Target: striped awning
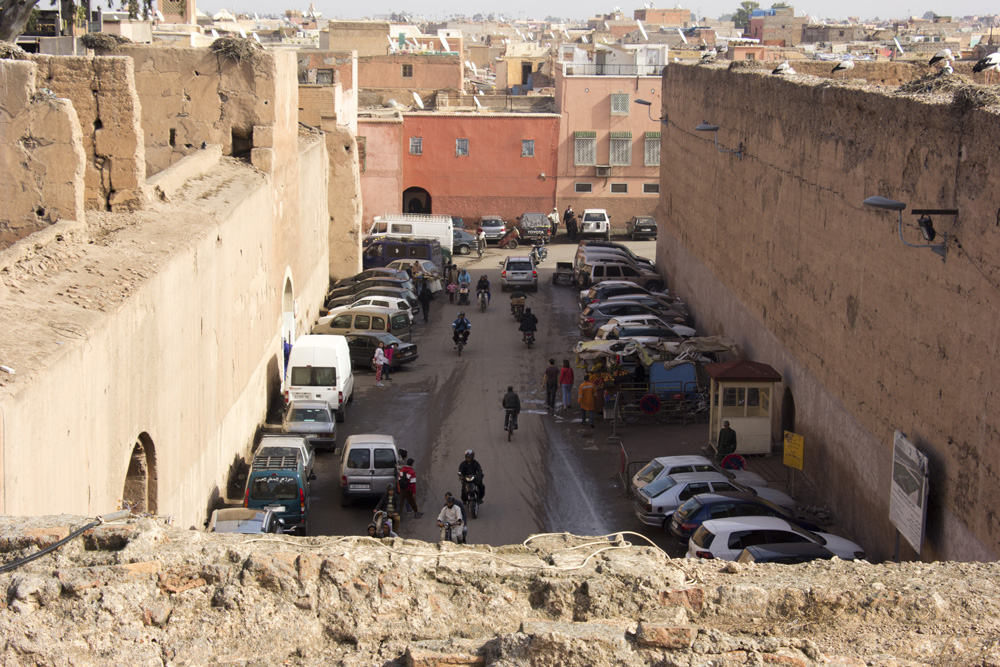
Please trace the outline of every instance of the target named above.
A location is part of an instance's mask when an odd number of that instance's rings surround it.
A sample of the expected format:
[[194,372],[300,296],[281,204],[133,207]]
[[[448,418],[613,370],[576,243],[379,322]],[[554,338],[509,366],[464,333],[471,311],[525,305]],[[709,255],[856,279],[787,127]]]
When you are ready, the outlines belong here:
[[610,132],[610,138],[615,139],[628,139],[632,138],[632,131],[620,131],[618,132]]
[[575,138],[596,138],[596,131],[575,131]]
[[645,137],[648,138],[653,138],[658,139],[662,136],[660,131],[648,131],[646,132],[645,133]]

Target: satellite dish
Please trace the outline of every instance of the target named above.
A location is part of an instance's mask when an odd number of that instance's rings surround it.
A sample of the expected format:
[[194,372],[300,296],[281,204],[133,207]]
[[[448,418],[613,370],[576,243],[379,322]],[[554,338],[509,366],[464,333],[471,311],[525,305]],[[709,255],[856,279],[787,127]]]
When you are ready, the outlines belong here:
[[165,18],[161,11],[158,8],[155,12],[155,15],[158,20],[162,22],[165,21]]
[[581,42],[584,43],[589,43],[589,40],[587,36],[586,35],[582,35],[581,38]]
[[251,33],[253,39],[259,44],[261,44],[261,40],[255,31]]
[[451,51],[450,47],[448,42],[444,36],[439,36],[439,39],[442,45],[444,51]]
[[216,29],[212,28],[211,30],[211,34],[214,40],[219,38],[219,34]]
[[415,102],[420,109],[425,109],[422,99],[416,91],[413,91],[412,94]]
[[244,29],[240,26],[239,29],[239,33],[242,38],[247,38],[247,35]]
[[398,104],[396,100],[391,98],[386,102],[386,106],[390,107],[391,108],[398,108]]
[[637,24],[640,31],[644,40],[648,41],[649,37],[641,22],[641,20],[637,20]]
[[253,16],[254,20],[259,20],[259,16],[258,13],[255,12]]
[[478,110],[482,110],[482,105],[478,99],[478,97],[473,97],[474,103]]
[[688,42],[681,29],[677,27],[677,31],[680,37],[684,44],[688,44]]

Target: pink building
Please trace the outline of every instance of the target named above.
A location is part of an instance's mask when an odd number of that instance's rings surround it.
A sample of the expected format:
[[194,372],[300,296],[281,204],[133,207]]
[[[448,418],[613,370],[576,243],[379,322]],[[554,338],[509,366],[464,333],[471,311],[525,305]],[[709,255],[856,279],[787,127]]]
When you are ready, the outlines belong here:
[[362,201],[362,228],[367,230],[375,216],[390,213],[402,213],[403,170],[402,155],[404,143],[403,132],[403,116],[396,110],[359,111],[357,140],[358,144]]
[[[664,64],[647,62],[665,57],[665,52],[655,56],[640,49],[630,61],[624,57],[600,59],[595,53],[595,62],[561,62],[556,64],[556,104],[562,116],[559,138],[560,147],[557,174],[557,205],[561,212],[570,204],[578,213],[587,208],[605,208],[611,216],[613,230],[622,231],[627,220],[634,215],[652,215],[659,198],[660,150],[661,130],[667,126],[653,119],[661,116],[661,75]],[[651,103],[649,107],[635,103],[638,98]],[[609,56],[621,56],[616,51]]]

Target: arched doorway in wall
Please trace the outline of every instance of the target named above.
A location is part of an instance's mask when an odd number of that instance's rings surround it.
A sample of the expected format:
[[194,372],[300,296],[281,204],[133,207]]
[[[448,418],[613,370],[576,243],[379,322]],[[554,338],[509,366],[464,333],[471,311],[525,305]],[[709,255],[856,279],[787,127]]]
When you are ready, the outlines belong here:
[[415,213],[428,214],[432,213],[432,200],[431,196],[425,189],[417,187],[410,187],[403,191],[402,210],[405,213]]
[[283,360],[282,373],[287,372],[288,353],[289,355],[291,347],[295,342],[295,305],[294,292],[291,277],[286,271],[282,300],[281,329],[282,344],[281,359]]
[[793,396],[790,388],[786,386],[784,390],[781,407],[781,418],[782,438],[784,431],[795,432],[795,405]]
[[138,437],[131,454],[122,493],[123,508],[127,508],[136,513],[157,514],[157,472],[155,450],[152,440],[147,433],[143,432]]

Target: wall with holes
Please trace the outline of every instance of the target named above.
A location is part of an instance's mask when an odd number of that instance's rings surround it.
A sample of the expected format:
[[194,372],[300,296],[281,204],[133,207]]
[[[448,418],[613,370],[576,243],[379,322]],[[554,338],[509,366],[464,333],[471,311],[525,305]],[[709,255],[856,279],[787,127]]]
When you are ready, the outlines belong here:
[[[975,105],[991,92],[970,90],[951,98],[925,98],[807,77],[791,81],[752,71],[729,71],[722,67],[670,66],[662,82],[670,124],[663,129],[657,259],[672,288],[692,306],[699,330],[733,337],[745,357],[773,365],[784,377],[783,416],[775,416],[775,437],[783,425],[805,436],[805,472],[847,528],[876,558],[892,556],[894,530],[888,518],[893,432],[899,428],[930,457],[930,496],[923,558],[995,559],[1000,552],[1000,486],[998,397],[1000,393],[1000,222],[1000,179],[995,165],[1000,136],[1000,117]],[[861,205],[872,194],[907,202],[901,233],[909,244],[925,244],[910,208],[959,209],[959,216],[933,216],[937,244],[948,233],[946,262],[927,248],[909,248],[900,240],[897,215]],[[717,151],[712,134],[693,130],[704,119],[719,126],[718,141],[722,150],[742,150],[742,155]],[[903,558],[918,557],[903,541]]]

